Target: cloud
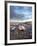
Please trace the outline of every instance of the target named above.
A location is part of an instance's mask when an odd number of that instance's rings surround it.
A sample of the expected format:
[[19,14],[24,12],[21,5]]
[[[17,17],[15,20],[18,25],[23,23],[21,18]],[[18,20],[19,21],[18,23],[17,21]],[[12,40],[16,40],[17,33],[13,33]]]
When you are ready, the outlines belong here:
[[27,19],[31,19],[32,17],[32,7],[30,7],[22,6],[24,7],[20,6],[11,6],[10,9],[10,15],[11,17],[9,18],[14,19],[20,20],[19,19],[21,20],[22,18],[22,20]]

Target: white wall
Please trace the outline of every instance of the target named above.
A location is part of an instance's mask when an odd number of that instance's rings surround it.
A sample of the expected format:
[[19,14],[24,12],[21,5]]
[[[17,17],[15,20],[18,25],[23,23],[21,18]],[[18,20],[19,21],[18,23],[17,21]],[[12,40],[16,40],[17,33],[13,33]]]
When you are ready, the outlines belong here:
[[4,0],[0,0],[0,46],[3,46],[1,45],[5,46],[3,45],[4,41],[4,18],[3,20],[4,16]]
[[[4,0],[0,0],[0,46],[4,46],[4,41],[5,39],[4,39],[4,33],[5,33],[4,26],[6,24],[4,22],[5,19],[4,19],[4,16],[5,16],[5,11],[4,12],[5,9],[4,6],[5,4],[4,4]],[[25,44],[25,45],[20,45],[20,46],[37,46],[37,44]],[[37,0],[19,0],[19,1],[36,2],[37,3]],[[19,45],[15,45],[15,46],[19,46]],[[37,32],[36,32],[36,35],[37,35]],[[6,0],[7,2],[8,0]],[[13,0],[16,1],[16,0]],[[37,17],[37,14],[36,17]],[[18,0],[17,0],[18,1]],[[36,6],[37,7],[37,6]],[[37,10],[37,9],[36,10]],[[37,21],[37,20],[36,21]],[[37,23],[37,22],[36,22]],[[37,25],[37,24],[36,25]],[[10,45],[11,46],[11,45]]]

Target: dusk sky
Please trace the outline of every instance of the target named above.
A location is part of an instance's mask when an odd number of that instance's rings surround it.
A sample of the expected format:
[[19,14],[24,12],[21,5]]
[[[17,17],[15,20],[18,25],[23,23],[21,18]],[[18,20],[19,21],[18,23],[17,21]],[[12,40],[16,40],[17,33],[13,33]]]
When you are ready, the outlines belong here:
[[17,20],[23,20],[32,19],[32,7],[26,6],[10,6],[10,19]]

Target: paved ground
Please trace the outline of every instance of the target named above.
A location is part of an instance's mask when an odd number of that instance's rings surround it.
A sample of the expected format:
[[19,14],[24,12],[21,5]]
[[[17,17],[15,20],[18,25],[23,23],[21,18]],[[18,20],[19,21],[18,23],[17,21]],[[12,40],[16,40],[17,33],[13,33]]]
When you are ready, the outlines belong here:
[[27,25],[29,24],[25,24],[24,27],[26,27],[26,30],[19,30],[16,24],[15,28],[16,27],[13,31],[10,27],[10,40],[14,40],[21,39],[31,39],[32,37],[32,24]]

